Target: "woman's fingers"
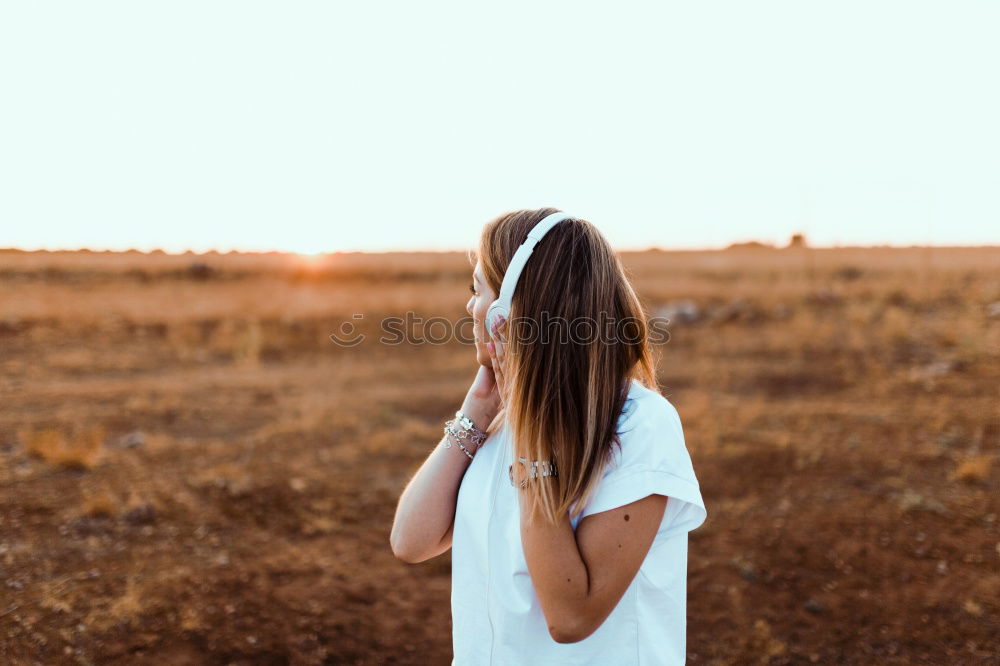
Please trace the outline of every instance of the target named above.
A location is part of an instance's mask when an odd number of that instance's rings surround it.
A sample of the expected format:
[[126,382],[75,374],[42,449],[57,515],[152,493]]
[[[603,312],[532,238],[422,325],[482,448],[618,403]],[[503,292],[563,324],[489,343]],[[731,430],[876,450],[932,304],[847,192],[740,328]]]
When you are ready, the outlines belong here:
[[505,394],[505,379],[503,371],[503,344],[499,339],[495,342],[492,341],[487,344],[487,349],[490,355],[490,360],[499,394],[502,401]]
[[494,340],[488,346],[492,353],[495,353],[502,363],[505,355],[506,333],[507,324],[506,319],[501,316],[498,320],[494,330]]
[[506,328],[507,321],[505,317],[500,316],[494,329],[500,342],[502,343],[505,342]]
[[492,330],[491,340],[487,342],[485,346],[490,358],[490,367],[494,376],[495,384],[502,405],[505,401],[506,391],[504,369],[504,365],[506,354],[506,340],[505,335],[507,327],[507,320],[501,316]]
[[506,338],[503,336],[506,332],[506,320],[502,319],[498,327],[500,335],[497,343],[495,347],[495,352],[499,362],[502,366],[505,357]]

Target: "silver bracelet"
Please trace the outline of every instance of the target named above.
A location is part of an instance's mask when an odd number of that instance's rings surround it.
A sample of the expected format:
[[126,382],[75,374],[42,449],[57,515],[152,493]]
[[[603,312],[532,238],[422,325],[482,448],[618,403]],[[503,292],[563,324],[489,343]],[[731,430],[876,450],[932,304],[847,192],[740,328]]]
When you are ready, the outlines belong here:
[[488,437],[487,433],[476,427],[472,420],[465,416],[460,411],[456,411],[455,418],[445,422],[444,431],[447,434],[451,434],[458,441],[465,439],[477,448],[483,444]]
[[[523,479],[519,485],[520,488],[525,488],[529,479],[533,479],[542,477],[557,476],[556,464],[552,461],[537,461],[531,461],[527,467],[528,473],[527,477]],[[510,463],[508,471],[509,479],[512,486],[515,486],[513,475],[513,463]],[[522,457],[518,457],[518,460],[522,465],[529,462],[528,460]]]
[[[455,441],[462,450],[471,460],[474,456],[474,454],[470,453],[462,443],[460,439],[455,438]],[[446,441],[445,447],[450,449],[451,443]],[[453,438],[450,432],[446,436],[446,438]]]
[[460,411],[456,411],[455,416],[455,422],[462,426],[464,432],[469,438],[472,443],[478,447],[487,439],[488,435],[486,432],[476,426],[471,419],[466,416]]

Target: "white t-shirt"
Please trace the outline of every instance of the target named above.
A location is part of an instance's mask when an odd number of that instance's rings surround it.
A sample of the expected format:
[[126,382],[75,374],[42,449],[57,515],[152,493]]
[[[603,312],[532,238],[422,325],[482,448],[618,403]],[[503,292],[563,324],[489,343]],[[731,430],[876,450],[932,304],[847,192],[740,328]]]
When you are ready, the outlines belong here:
[[676,409],[665,397],[633,380],[618,426],[622,449],[614,448],[614,463],[608,466],[594,494],[581,515],[570,522],[574,530],[585,516],[625,505],[654,493],[669,496],[663,520],[642,566],[615,608],[596,631],[580,642],[559,644],[551,637],[527,568],[520,535],[520,507],[517,494],[508,477],[508,466],[513,460],[511,442],[505,426],[490,436],[468,466],[459,489],[452,543],[452,609],[454,666],[505,665],[536,665],[655,666],[685,663],[687,564],[688,532],[701,525],[707,516]]

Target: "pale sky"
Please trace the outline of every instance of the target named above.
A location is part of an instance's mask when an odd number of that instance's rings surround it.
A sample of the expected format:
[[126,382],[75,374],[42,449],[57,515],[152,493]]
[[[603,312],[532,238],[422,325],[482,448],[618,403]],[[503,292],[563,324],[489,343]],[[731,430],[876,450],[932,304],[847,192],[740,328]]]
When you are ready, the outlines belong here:
[[751,238],[781,244],[799,230],[814,244],[1000,244],[1000,2],[839,1],[534,2],[130,2],[5,2],[0,5],[0,247],[46,248],[340,251],[403,249],[464,249],[474,245],[483,223],[506,210],[552,205],[596,223],[619,249],[717,247]]

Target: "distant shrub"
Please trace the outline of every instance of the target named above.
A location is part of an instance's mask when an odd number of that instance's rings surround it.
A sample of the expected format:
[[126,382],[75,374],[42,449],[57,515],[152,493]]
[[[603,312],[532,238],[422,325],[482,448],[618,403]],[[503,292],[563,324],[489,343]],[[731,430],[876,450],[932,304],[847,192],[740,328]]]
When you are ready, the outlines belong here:
[[83,490],[83,498],[82,511],[83,515],[90,517],[113,517],[118,513],[119,505],[119,501],[109,489],[104,488],[89,490]]
[[204,281],[216,276],[218,272],[215,268],[203,262],[193,262],[187,266],[187,276],[191,279],[199,281]]
[[739,242],[730,244],[726,248],[727,250],[746,249],[775,249],[775,245],[758,241],[748,241],[746,242]]
[[950,480],[970,483],[986,481],[989,477],[993,461],[992,455],[983,455],[962,462],[953,473]]
[[806,247],[807,243],[804,234],[800,233],[794,233],[790,238],[787,248],[795,248]]
[[90,469],[97,463],[101,455],[105,434],[104,427],[98,426],[87,429],[79,436],[66,436],[61,430],[54,428],[46,428],[28,431],[22,435],[26,451],[50,464],[60,467],[75,469]]
[[848,265],[840,267],[835,271],[835,276],[839,279],[846,281],[851,281],[859,279],[864,276],[864,271],[857,267]]

